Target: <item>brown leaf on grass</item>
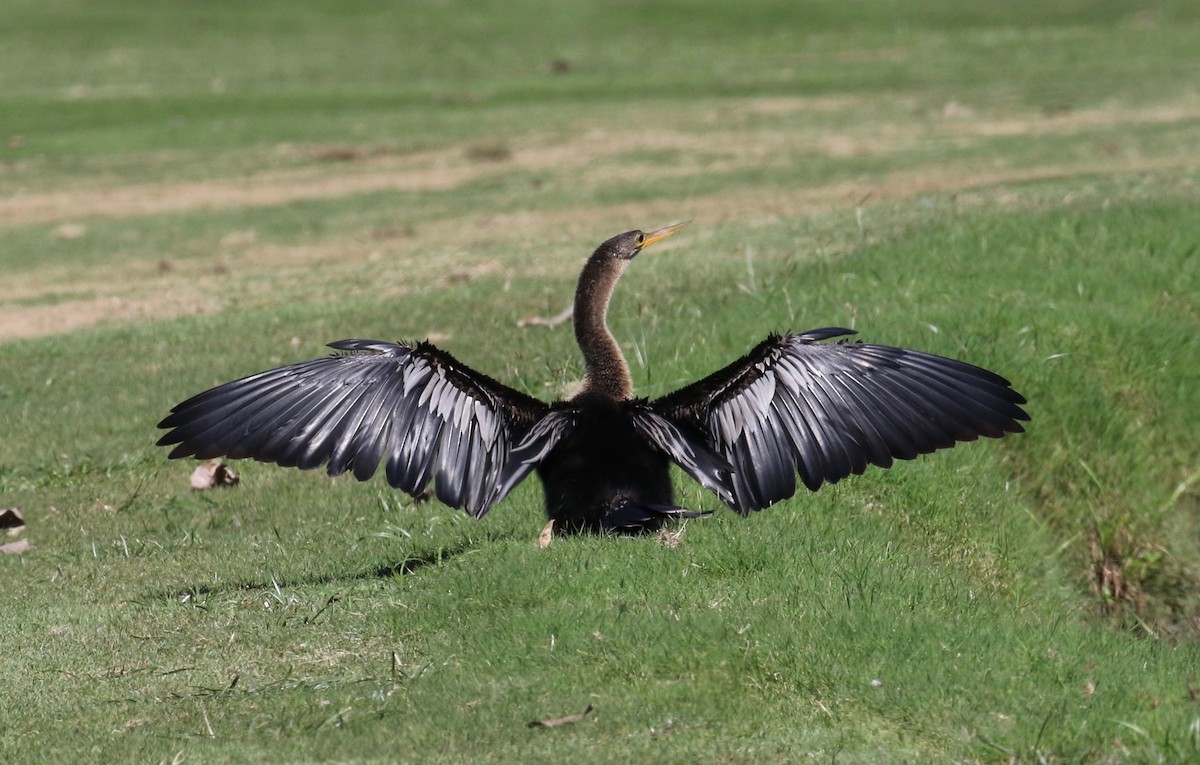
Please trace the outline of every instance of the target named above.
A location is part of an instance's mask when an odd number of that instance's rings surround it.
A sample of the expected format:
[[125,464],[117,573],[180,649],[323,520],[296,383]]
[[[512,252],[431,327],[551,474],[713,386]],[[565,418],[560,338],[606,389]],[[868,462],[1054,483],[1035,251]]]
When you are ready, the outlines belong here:
[[13,507],[0,509],[0,528],[7,529],[10,535],[15,535],[25,528],[24,516],[19,508]]
[[198,490],[204,490],[219,486],[235,486],[239,481],[238,475],[220,459],[214,459],[203,463],[194,470],[190,478],[192,488]]
[[0,554],[17,554],[25,552],[33,548],[27,538],[23,538],[0,546]]
[[537,720],[532,721],[528,723],[528,728],[536,728],[540,727],[549,728],[557,727],[563,725],[575,723],[580,721],[593,710],[593,706],[589,704],[582,713],[556,718]]
[[552,518],[545,526],[537,538],[537,545],[539,549],[545,549],[549,547],[551,543],[553,535],[554,520]]

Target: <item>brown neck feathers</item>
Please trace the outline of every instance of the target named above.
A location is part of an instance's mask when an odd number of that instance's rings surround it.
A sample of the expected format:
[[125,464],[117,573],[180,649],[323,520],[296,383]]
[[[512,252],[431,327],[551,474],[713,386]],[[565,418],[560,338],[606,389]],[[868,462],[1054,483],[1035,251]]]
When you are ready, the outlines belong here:
[[601,394],[620,401],[632,397],[632,381],[627,363],[606,322],[607,310],[614,288],[628,261],[598,250],[586,263],[579,279],[574,304],[574,325],[576,338],[582,352],[585,364],[585,376],[583,388],[579,395]]

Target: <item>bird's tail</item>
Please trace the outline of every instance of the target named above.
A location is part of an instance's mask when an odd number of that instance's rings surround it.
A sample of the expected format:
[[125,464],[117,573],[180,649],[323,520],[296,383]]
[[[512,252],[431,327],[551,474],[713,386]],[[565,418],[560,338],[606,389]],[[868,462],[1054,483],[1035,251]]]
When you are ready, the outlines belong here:
[[602,531],[621,534],[635,534],[655,531],[671,520],[678,519],[699,518],[710,514],[710,511],[694,511],[678,506],[638,502],[627,499],[622,499],[614,505],[601,520]]

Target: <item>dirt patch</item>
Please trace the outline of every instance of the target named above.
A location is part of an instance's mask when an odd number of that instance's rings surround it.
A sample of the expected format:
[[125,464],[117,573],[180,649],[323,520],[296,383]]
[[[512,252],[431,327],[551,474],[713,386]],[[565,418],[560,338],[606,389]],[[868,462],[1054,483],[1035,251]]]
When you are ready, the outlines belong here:
[[479,172],[467,166],[453,166],[436,153],[380,170],[332,173],[316,168],[290,172],[269,173],[237,179],[137,185],[97,190],[67,190],[13,197],[0,202],[0,224],[44,224],[90,217],[138,217],[207,209],[268,206],[303,200],[333,198],[385,190],[414,191],[449,189],[477,176]]
[[[901,151],[940,137],[1064,134],[1123,125],[1183,123],[1200,119],[1200,102],[1186,102],[1132,110],[1084,110],[1059,114],[990,119],[963,108],[944,110],[939,119],[901,123],[873,122],[835,130],[819,129],[802,132],[773,128],[690,131],[679,129],[586,130],[568,141],[548,142],[532,136],[517,146],[504,145],[503,159],[480,163],[469,147],[396,156],[378,153],[354,156],[355,160],[284,172],[269,172],[231,179],[148,184],[18,195],[0,201],[0,224],[16,225],[60,223],[74,225],[82,218],[147,216],[199,210],[267,206],[312,199],[328,199],[380,191],[446,191],[484,177],[516,171],[551,171],[584,183],[603,183],[623,179],[633,183],[648,177],[672,177],[703,172],[721,172],[760,164],[787,153],[812,151],[836,158]],[[749,100],[731,110],[738,115],[792,116],[816,112],[842,112],[861,106],[852,97],[830,97],[821,99],[786,98]],[[671,161],[640,169],[620,158],[632,152],[672,152]]]
[[[540,211],[529,210],[466,220],[450,219],[423,226],[421,233],[392,248],[386,256],[371,243],[326,241],[302,246],[251,243],[225,272],[215,271],[209,264],[174,267],[165,274],[142,263],[72,272],[75,285],[65,285],[51,274],[12,289],[7,298],[28,302],[51,291],[60,298],[52,304],[23,306],[8,304],[0,314],[0,341],[73,331],[107,322],[123,322],[220,312],[233,299],[240,305],[272,302],[271,292],[291,281],[303,281],[314,266],[378,264],[373,281],[386,285],[443,283],[444,260],[433,253],[454,253],[457,273],[468,279],[483,274],[559,275],[585,254],[560,243],[596,237],[596,231],[614,231],[634,225],[654,226],[684,218],[700,219],[710,226],[726,221],[763,222],[923,196],[963,193],[1037,181],[1194,168],[1197,157],[1169,157],[981,172],[946,166],[893,174],[880,179],[845,182],[797,190],[748,188],[680,201],[675,199]],[[538,257],[502,264],[473,254],[473,248],[498,242],[512,243],[518,252],[538,252]],[[258,281],[232,291],[229,284],[244,278]],[[394,294],[409,287],[385,286],[379,294]],[[557,241],[545,241],[545,232],[552,231]],[[73,300],[72,291],[84,294]]]
[[997,136],[1046,135],[1069,135],[1089,130],[1126,126],[1161,125],[1192,122],[1200,119],[1200,103],[1189,102],[1136,109],[1103,110],[1095,109],[1004,119],[975,119],[973,114],[966,120],[949,119],[946,130],[947,134],[956,134],[988,137]]
[[132,322],[153,318],[216,312],[218,306],[193,299],[184,300],[172,299],[167,296],[129,298],[112,296],[72,301],[67,303],[4,311],[0,318],[0,341],[64,333],[87,328],[110,321]]
[[[237,299],[239,306],[278,299],[269,293],[289,281],[302,285],[311,267],[360,269],[347,288],[360,289],[362,284],[442,284],[447,257],[467,279],[486,266],[493,273],[561,273],[583,256],[575,243],[631,226],[658,226],[688,217],[712,226],[725,221],[762,222],[918,196],[963,193],[1034,181],[1195,169],[1200,159],[1195,153],[1161,157],[1115,156],[1051,166],[987,169],[980,157],[800,189],[730,181],[719,192],[621,203],[494,214],[486,212],[424,223],[396,238],[361,237],[358,241],[318,241],[295,247],[259,241],[253,230],[232,231],[221,242],[221,260],[136,260],[90,268],[52,266],[30,270],[0,296],[0,341],[71,331],[99,324],[217,312]],[[808,154],[840,158],[902,153],[939,138],[956,140],[1039,133],[1067,134],[1122,125],[1184,123],[1200,119],[1200,100],[1136,110],[1096,110],[989,120],[958,104],[931,117],[918,115],[906,122],[838,118],[845,128],[803,127],[804,113],[853,114],[873,108],[852,97],[819,98],[747,99],[700,112],[697,127],[688,129],[677,114],[649,115],[645,122],[665,127],[616,129],[583,128],[569,139],[532,135],[504,144],[484,162],[467,146],[402,155],[355,151],[301,170],[264,172],[233,179],[66,189],[0,199],[0,225],[52,225],[55,237],[86,229],[80,221],[92,217],[131,218],[195,211],[277,205],[299,200],[336,198],[379,191],[446,191],[486,178],[537,171],[556,183],[600,188],[670,178],[703,180],[716,174],[801,163]],[[507,244],[515,253],[539,253],[518,263],[482,263],[481,245]],[[729,115],[756,119],[752,127]]]

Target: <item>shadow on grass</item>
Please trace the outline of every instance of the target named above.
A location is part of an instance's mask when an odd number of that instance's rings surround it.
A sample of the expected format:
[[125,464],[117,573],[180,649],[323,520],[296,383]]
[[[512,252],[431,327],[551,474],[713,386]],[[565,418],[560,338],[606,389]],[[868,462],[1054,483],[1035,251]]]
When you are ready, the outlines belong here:
[[[355,573],[339,574],[323,574],[265,581],[247,581],[186,586],[148,594],[146,600],[193,601],[205,597],[236,592],[243,592],[323,585],[338,583],[351,583],[361,581],[413,575],[426,568],[440,566],[479,548],[480,540],[466,539],[456,545],[437,548],[421,555],[409,556],[396,563],[387,563]],[[496,540],[488,539],[482,543],[490,544]]]

